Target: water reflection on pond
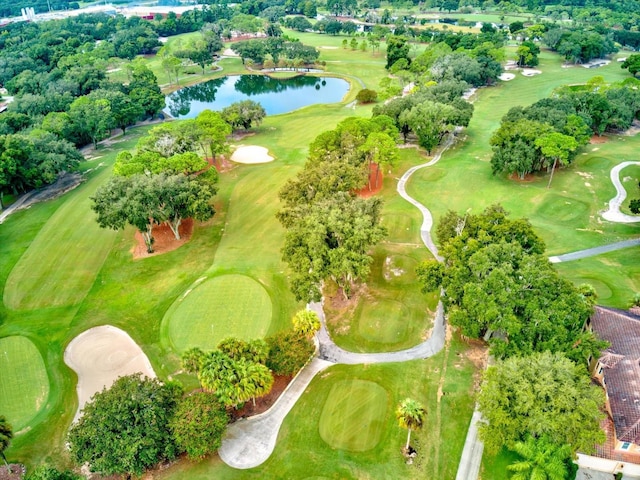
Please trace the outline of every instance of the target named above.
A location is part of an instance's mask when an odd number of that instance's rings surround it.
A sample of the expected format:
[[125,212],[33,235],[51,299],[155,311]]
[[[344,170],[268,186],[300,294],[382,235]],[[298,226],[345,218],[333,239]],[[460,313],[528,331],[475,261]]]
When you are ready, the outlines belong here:
[[286,113],[308,105],[336,103],[341,101],[349,89],[349,83],[342,79],[327,77],[299,76],[286,79],[277,79],[262,75],[241,75],[223,77],[180,89],[166,97],[166,103],[169,113],[176,118],[195,118],[203,109],[220,110],[238,101],[249,99],[260,103],[269,115]]

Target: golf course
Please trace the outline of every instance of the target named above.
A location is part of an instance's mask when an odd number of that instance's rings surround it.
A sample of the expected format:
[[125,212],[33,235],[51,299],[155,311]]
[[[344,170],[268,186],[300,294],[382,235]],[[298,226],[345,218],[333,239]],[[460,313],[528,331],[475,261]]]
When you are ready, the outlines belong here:
[[[16,434],[5,456],[28,467],[43,463],[71,467],[65,439],[78,407],[79,370],[65,362],[65,352],[78,336],[96,327],[111,326],[123,331],[137,345],[158,379],[179,381],[187,391],[200,387],[195,377],[184,372],[179,355],[193,347],[210,351],[229,336],[249,341],[289,330],[294,313],[306,307],[290,291],[288,267],[281,257],[286,232],[275,216],[281,207],[278,191],[305,166],[310,142],[348,117],[371,118],[372,104],[358,105],[354,99],[361,88],[377,89],[386,75],[384,41],[379,51],[343,49],[344,36],[284,31],[317,49],[326,66],[323,74],[347,79],[352,87],[339,104],[309,106],[286,114],[269,116],[246,136],[230,139],[232,150],[240,145],[262,147],[274,161],[232,163],[220,172],[213,219],[195,223],[190,239],[175,250],[134,259],[135,229],[130,226],[118,231],[99,228],[90,205],[95,191],[109,179],[118,152],[132,150],[153,125],[140,125],[85,152],[84,183],[67,194],[10,214],[0,226],[0,407]],[[443,348],[432,357],[402,362],[330,366],[317,374],[281,424],[274,452],[262,465],[246,470],[233,469],[215,455],[196,463],[183,459],[152,473],[156,479],[268,479],[455,478],[487,353],[480,341],[468,341],[448,326]],[[491,172],[489,139],[510,107],[530,105],[563,85],[585,83],[597,74],[607,82],[619,82],[630,76],[616,61],[596,69],[564,66],[561,56],[545,50],[540,54],[539,75],[525,76],[516,71],[515,79],[477,90],[472,98],[475,110],[469,126],[457,132],[437,163],[416,171],[406,185],[407,194],[429,209],[436,223],[447,211],[478,213],[497,202],[514,218],[527,218],[546,245],[545,255],[552,256],[639,238],[640,224],[606,221],[601,215],[616,192],[609,173],[619,162],[640,160],[640,135],[606,135],[581,148],[574,163],[556,171],[550,188],[547,174],[536,173],[521,181]],[[385,171],[380,196],[384,201],[382,222],[389,234],[372,249],[371,272],[351,303],[325,303],[326,329],[337,346],[353,353],[397,352],[417,346],[429,338],[435,327],[439,295],[422,293],[415,267],[433,257],[421,238],[422,213],[397,193],[398,180],[411,167],[428,162],[436,155],[410,145],[399,149],[399,162]],[[625,309],[640,289],[640,265],[637,246],[555,265],[561,275],[577,285],[593,285],[601,305]],[[422,428],[412,432],[412,444],[419,453],[410,465],[401,454],[407,435],[394,414],[398,402],[408,397],[420,400],[427,412]],[[207,74],[184,76],[185,84],[231,73],[249,73],[238,58],[222,58]],[[504,468],[510,453],[484,459],[481,477],[494,480],[508,478]],[[122,347],[89,372],[124,366],[140,352]],[[623,169],[622,184],[637,194],[640,165]],[[156,58],[147,59],[166,91],[174,89]],[[338,295],[337,288],[327,284],[326,297]],[[514,59],[515,47],[507,47],[507,59]],[[627,198],[621,211],[630,215]],[[116,70],[110,79],[123,80]]]

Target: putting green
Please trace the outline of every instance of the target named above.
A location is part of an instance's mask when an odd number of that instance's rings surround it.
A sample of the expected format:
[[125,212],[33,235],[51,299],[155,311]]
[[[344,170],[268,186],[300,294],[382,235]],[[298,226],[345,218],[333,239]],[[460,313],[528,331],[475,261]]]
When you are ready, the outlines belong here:
[[537,214],[546,220],[568,222],[581,219],[586,223],[589,218],[589,206],[583,202],[573,198],[555,194],[550,194],[545,197],[543,202],[537,210]]
[[358,452],[362,452],[372,449],[379,443],[384,428],[388,407],[388,395],[386,390],[375,382],[360,380],[344,380],[336,383],[331,389],[322,411],[319,422],[319,432],[322,439],[329,445],[334,448]]
[[12,426],[14,432],[21,430],[31,421],[46,403],[49,395],[50,386],[43,359],[35,345],[28,338],[21,336],[12,336],[0,339],[0,391],[0,410]]
[[416,282],[416,269],[418,262],[413,258],[407,255],[392,255],[385,258],[384,265],[384,278],[388,283],[400,285],[412,284]]
[[198,347],[204,349],[214,349],[223,338],[234,337],[247,340],[266,336],[272,317],[272,305],[270,297],[262,285],[248,276],[232,274],[215,277],[201,282],[185,292],[168,310],[163,321],[165,325],[163,331],[167,333],[170,343],[176,351],[181,352],[192,347]]
[[409,315],[404,305],[400,302],[393,300],[382,298],[371,302],[367,302],[362,305],[362,310],[359,316],[358,331],[359,335],[369,341],[377,343],[390,344],[396,344],[403,341],[409,335],[408,328],[411,326],[407,319]]

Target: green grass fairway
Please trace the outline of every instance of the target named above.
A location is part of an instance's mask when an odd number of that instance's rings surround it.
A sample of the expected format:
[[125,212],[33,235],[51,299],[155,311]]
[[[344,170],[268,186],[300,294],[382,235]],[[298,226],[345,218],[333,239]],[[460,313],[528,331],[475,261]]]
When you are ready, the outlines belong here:
[[380,440],[389,410],[389,396],[386,390],[375,382],[360,380],[346,380],[334,384],[325,403],[319,422],[319,434],[325,442],[334,448],[358,452],[368,451],[376,446]]
[[198,347],[204,349],[214,349],[221,340],[230,337],[235,337],[247,340],[264,337],[268,330],[272,315],[272,305],[270,297],[264,287],[251,278],[243,275],[232,274],[219,276],[202,282],[178,298],[166,314],[164,321],[167,325],[169,340],[176,351],[181,352],[192,347]]
[[0,339],[0,391],[0,410],[12,426],[14,433],[25,427],[28,423],[46,403],[48,398],[50,389],[48,377],[42,357],[33,343],[25,337],[19,336],[11,336]]
[[102,166],[102,171],[87,183],[83,185],[51,216],[12,270],[7,281],[4,292],[4,304],[10,309],[32,309],[72,305],[80,302],[89,291],[112,246],[116,232],[100,228],[95,221],[95,214],[90,208],[90,199],[99,185],[110,176],[110,169]]
[[361,305],[360,321],[358,325],[358,331],[359,335],[368,340],[375,343],[394,344],[406,337],[407,335],[408,324],[405,320],[408,313],[402,303],[389,299],[381,298],[379,299],[371,299]]

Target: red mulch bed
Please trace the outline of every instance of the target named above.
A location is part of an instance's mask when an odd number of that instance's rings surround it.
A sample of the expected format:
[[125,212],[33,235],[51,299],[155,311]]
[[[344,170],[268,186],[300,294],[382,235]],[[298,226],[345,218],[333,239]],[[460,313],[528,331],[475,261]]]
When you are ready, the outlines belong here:
[[[381,191],[383,187],[383,174],[382,169],[375,164],[371,164],[369,172],[369,183],[371,186],[370,190],[368,185],[362,189],[355,192],[359,197],[366,198],[370,197],[375,195]],[[376,172],[378,177],[376,184]]]
[[179,230],[181,240],[176,240],[174,235],[170,228],[165,224],[154,226],[153,231],[154,242],[153,245],[154,252],[150,254],[148,253],[142,236],[139,231],[136,231],[135,236],[137,243],[132,251],[134,259],[144,258],[165,253],[177,249],[189,240],[192,234],[194,222],[190,218],[182,221]]
[[216,158],[216,162],[215,163],[211,157],[206,157],[206,161],[217,169],[219,173],[223,173],[232,169],[236,166],[235,164],[224,157],[220,156]]
[[592,144],[602,144],[607,142],[608,141],[608,137],[604,136],[593,135],[590,139],[589,143]]
[[274,383],[270,393],[262,397],[256,399],[256,404],[254,408],[253,401],[249,400],[242,409],[232,411],[231,415],[233,420],[251,416],[267,411],[275,402],[291,381],[293,377],[291,376],[284,376],[274,375]]
[[25,466],[21,464],[10,464],[13,473],[9,473],[7,469],[6,465],[3,464],[0,468],[0,480],[21,480],[26,472]]
[[520,178],[519,174],[515,173],[511,174],[510,179],[521,183],[527,183],[532,182],[536,180],[536,176],[535,175],[531,173],[525,174],[524,178]]

